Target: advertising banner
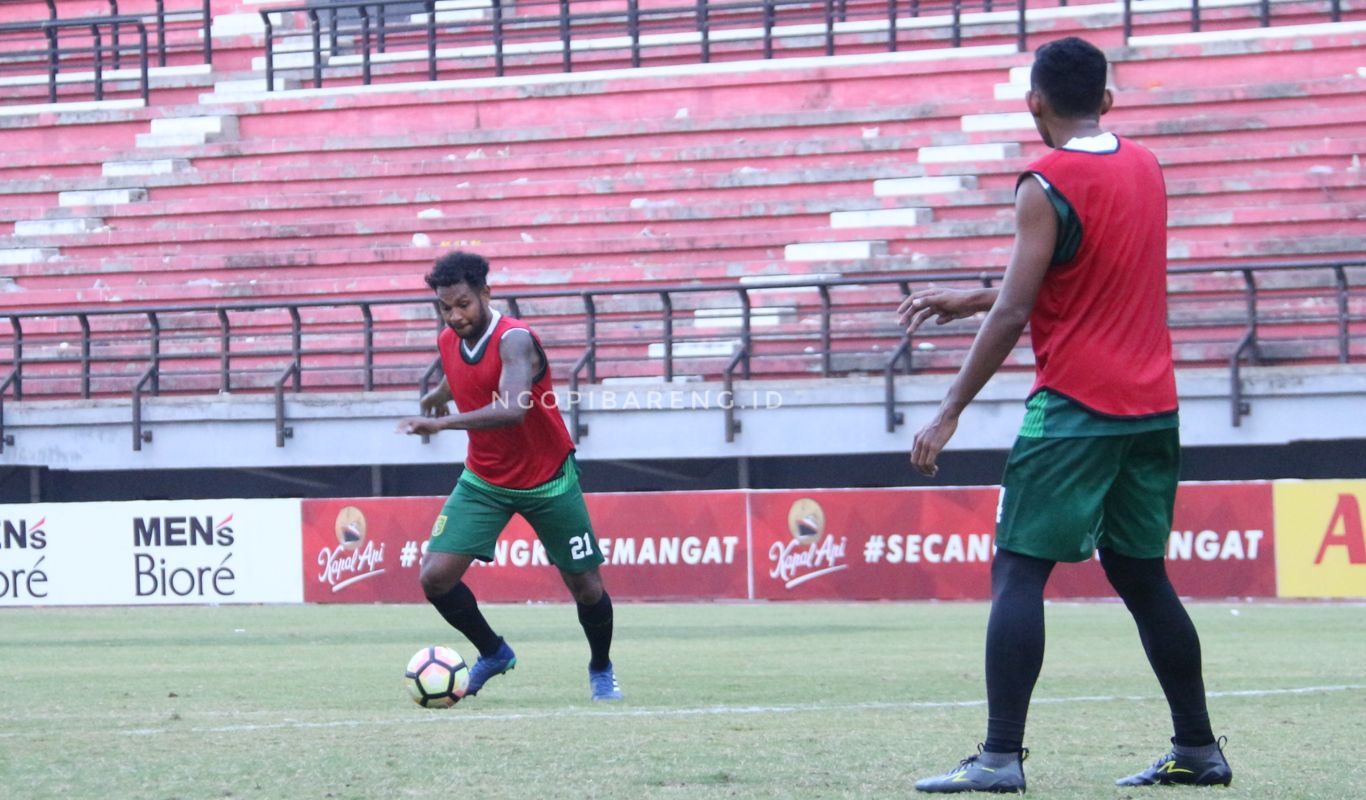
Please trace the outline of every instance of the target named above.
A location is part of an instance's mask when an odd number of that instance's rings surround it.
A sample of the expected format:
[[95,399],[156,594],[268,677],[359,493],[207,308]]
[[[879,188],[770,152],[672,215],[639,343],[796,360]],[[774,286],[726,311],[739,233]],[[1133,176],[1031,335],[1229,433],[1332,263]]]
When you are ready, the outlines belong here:
[[444,500],[440,497],[392,498],[302,500],[303,593],[305,602],[403,603],[424,601],[418,578],[423,545]]
[[997,493],[995,488],[908,489],[753,492],[751,496],[756,598],[775,600],[826,599],[979,599],[990,595],[990,566]]
[[[634,600],[701,599],[746,599],[749,569],[744,495],[736,491],[589,495],[586,500],[605,563],[601,571],[612,597]],[[425,602],[419,583],[420,562],[432,525],[446,499],[442,497],[303,500],[303,592],[307,602]],[[566,601],[570,597],[557,571],[552,567],[540,542],[522,518],[515,515],[498,541],[492,563],[475,562],[465,579],[479,599],[493,602]]]
[[[751,498],[757,599],[988,599],[998,489],[992,488],[836,490],[797,492],[753,492]],[[1168,571],[1179,593],[1193,597],[1275,596],[1275,574],[1271,485],[1266,483],[1188,484],[1179,487],[1172,533],[1168,545]],[[1048,597],[1113,597],[1099,564],[1094,561],[1058,565],[1049,583]]]
[[109,605],[255,603],[297,603],[303,600],[300,584],[300,500],[256,500],[224,500],[12,505],[0,506],[0,605]]
[[[0,606],[108,604],[318,602],[323,603],[425,602],[419,580],[422,554],[444,497],[310,500],[230,500],[0,505]],[[855,490],[681,492],[601,494],[586,497],[605,565],[602,570],[611,595],[624,600],[844,600],[989,599],[997,491],[996,487]],[[1366,535],[1363,531],[1366,481],[1184,484],[1179,489],[1166,564],[1179,594],[1197,597],[1366,597]],[[481,599],[493,602],[568,601],[567,590],[526,521],[514,516],[498,542],[493,562],[474,564],[465,578]],[[1113,594],[1097,561],[1058,565],[1048,588],[1050,597],[1109,597]]]
[[1366,508],[1366,481],[1278,481],[1274,486],[1277,533],[1277,568],[1279,595],[1283,597],[1321,598],[1366,597],[1366,527],[1363,523],[1363,512]]

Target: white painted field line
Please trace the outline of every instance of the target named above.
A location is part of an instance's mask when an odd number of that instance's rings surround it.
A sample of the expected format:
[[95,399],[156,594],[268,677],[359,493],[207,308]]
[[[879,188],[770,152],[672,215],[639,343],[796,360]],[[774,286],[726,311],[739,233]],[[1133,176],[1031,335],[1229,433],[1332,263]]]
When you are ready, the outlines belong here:
[[[535,713],[514,713],[506,714],[449,712],[441,715],[424,715],[401,719],[377,720],[341,720],[326,722],[292,722],[185,728],[160,728],[119,731],[122,735],[141,736],[228,733],[249,733],[267,731],[342,728],[437,722],[448,719],[461,721],[518,721],[575,718],[643,718],[775,714],[869,710],[900,710],[979,707],[985,705],[984,699],[957,701],[918,701],[898,703],[873,702],[837,705],[803,704],[772,706],[714,706],[668,709],[566,709]],[[1263,697],[1285,695],[1316,694],[1366,690],[1366,685],[1342,684],[1305,687],[1207,692],[1209,698],[1240,697]],[[1162,697],[1154,695],[1096,695],[1032,699],[1034,704],[1096,703],[1126,701],[1162,701]]]

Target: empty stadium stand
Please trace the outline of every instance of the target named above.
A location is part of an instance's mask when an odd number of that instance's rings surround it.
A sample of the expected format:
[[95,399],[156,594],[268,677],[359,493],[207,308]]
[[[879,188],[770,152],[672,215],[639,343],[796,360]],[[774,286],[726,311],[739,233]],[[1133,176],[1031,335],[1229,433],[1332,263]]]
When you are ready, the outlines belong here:
[[[1366,146],[1366,7],[1344,2],[1201,3],[1197,25],[1190,4],[1159,0],[1023,8],[1013,4],[760,3],[699,18],[705,4],[580,2],[565,16],[559,3],[442,2],[379,6],[251,0],[179,3],[173,27],[156,27],[153,2],[60,3],[61,19],[140,19],[155,32],[141,50],[121,22],[120,64],[106,74],[108,100],[90,101],[93,44],[72,34],[59,82],[43,66],[51,3],[0,2],[0,21],[29,25],[0,51],[0,317],[0,402],[110,397],[138,408],[147,396],[274,392],[278,444],[283,444],[284,392],[410,390],[429,375],[435,318],[420,277],[438,253],[462,247],[488,255],[498,271],[496,293],[543,330],[560,379],[591,386],[605,381],[869,376],[887,382],[887,428],[897,429],[895,375],[952,370],[975,329],[966,322],[904,340],[888,311],[903,291],[920,284],[995,281],[1011,246],[1013,182],[1024,165],[1045,151],[1022,104],[1032,46],[1078,32],[1110,49],[1117,103],[1106,125],[1151,146],[1165,166],[1171,197],[1172,322],[1183,367],[1229,369],[1233,425],[1241,421],[1238,369],[1250,363],[1349,364],[1366,355],[1366,191],[1359,158]],[[1028,371],[1029,349],[1018,349],[1010,367]]]

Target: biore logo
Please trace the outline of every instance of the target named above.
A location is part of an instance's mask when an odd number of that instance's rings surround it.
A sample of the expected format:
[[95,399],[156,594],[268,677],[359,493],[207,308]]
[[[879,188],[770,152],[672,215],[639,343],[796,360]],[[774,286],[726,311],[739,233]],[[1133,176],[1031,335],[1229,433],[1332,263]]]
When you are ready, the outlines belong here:
[[191,547],[203,545],[231,546],[234,542],[234,531],[229,525],[233,517],[231,513],[215,525],[213,516],[197,517],[174,516],[170,517],[133,518],[134,547]]
[[40,556],[31,568],[0,568],[0,599],[10,598],[15,599],[41,599],[47,597],[48,576],[41,568],[46,556]]
[[235,594],[235,572],[227,565],[233,554],[229,552],[217,566],[209,565],[187,566],[169,566],[165,558],[157,559],[147,553],[135,553],[135,589],[138,597],[183,597],[194,596],[229,597]]
[[[192,553],[182,553],[177,557],[157,557],[152,554],[140,552],[134,554],[135,592],[137,597],[194,597],[225,598],[235,595],[235,571],[228,565],[234,555],[230,550],[216,563],[176,564],[175,560],[198,560]],[[134,548],[176,548],[231,547],[235,542],[234,528],[230,527],[234,515],[230,513],[225,517],[203,516],[137,517],[133,519]]]
[[322,569],[318,576],[318,580],[331,586],[331,591],[335,593],[355,583],[383,574],[384,545],[375,546],[374,542],[366,540],[367,522],[362,511],[354,506],[346,506],[338,513],[334,528],[338,544],[336,548],[324,548],[318,553],[317,562]]
[[46,533],[42,528],[46,521],[45,517],[33,524],[29,524],[26,520],[4,520],[0,525],[0,549],[31,549],[40,550],[46,547]]
[[840,562],[845,556],[848,537],[840,537],[837,542],[834,536],[825,534],[825,515],[819,503],[809,498],[802,498],[795,502],[789,511],[788,524],[792,540],[785,542],[775,542],[770,549],[770,560],[774,563],[769,576],[784,582],[784,587],[790,589],[805,582],[847,569],[849,565]]

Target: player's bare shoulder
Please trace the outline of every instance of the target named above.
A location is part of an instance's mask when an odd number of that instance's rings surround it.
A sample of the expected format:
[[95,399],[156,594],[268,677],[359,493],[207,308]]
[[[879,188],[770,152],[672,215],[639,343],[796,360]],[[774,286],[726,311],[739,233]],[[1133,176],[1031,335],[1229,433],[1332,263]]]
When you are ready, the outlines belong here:
[[513,365],[525,367],[530,373],[539,374],[545,369],[546,360],[543,352],[529,327],[517,326],[504,331],[499,341],[499,353],[505,369]]

